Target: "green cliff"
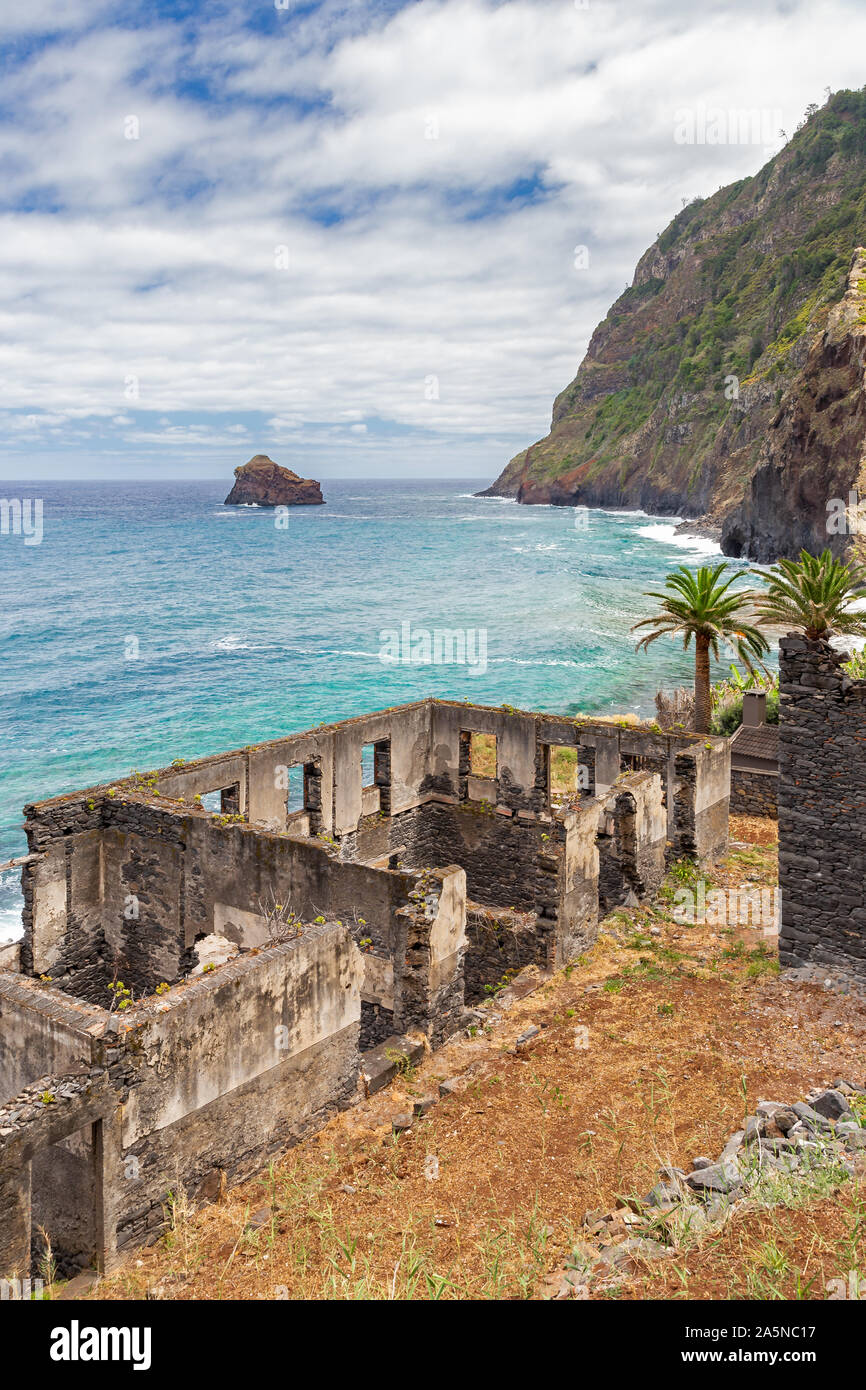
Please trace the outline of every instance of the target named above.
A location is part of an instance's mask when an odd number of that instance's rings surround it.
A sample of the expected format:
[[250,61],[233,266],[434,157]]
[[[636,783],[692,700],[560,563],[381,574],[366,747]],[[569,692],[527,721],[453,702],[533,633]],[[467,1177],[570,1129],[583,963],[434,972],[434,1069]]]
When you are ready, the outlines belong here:
[[806,548],[844,547],[849,537],[827,534],[827,502],[863,485],[866,414],[866,89],[835,94],[822,109],[812,108],[790,142],[755,175],[685,207],[638,262],[634,280],[596,329],[575,380],[555,399],[550,434],[512,459],[488,494],[515,496],[519,502],[632,507],[697,519],[718,531],[725,553],[768,560]]

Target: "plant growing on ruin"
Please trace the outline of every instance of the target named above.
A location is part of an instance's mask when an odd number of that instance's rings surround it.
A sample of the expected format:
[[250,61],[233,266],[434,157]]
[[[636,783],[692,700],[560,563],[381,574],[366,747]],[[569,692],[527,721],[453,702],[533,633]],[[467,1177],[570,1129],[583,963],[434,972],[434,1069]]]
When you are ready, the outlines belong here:
[[270,944],[276,945],[300,936],[302,932],[302,920],[292,909],[291,904],[278,901],[275,892],[272,888],[269,895],[265,900],[259,900],[259,909],[266,923]]
[[42,1243],[42,1248],[38,1258],[39,1275],[48,1291],[50,1299],[53,1295],[53,1287],[57,1279],[58,1273],[57,1261],[54,1256],[51,1236],[43,1225],[39,1223],[37,1227]]
[[112,996],[112,1000],[108,1012],[112,1012],[116,1009],[119,1011],[124,1011],[129,1008],[133,1000],[132,992],[121,980],[117,980],[108,985],[108,989]]
[[866,636],[866,617],[851,608],[854,602],[866,598],[866,567],[855,562],[848,563],[836,558],[828,548],[819,557],[802,550],[798,560],[782,559],[772,569],[752,571],[767,585],[766,592],[756,597],[756,612],[760,620],[770,625],[801,630],[809,640],[827,639],[833,634]]
[[385,1049],[385,1058],[395,1067],[396,1074],[405,1080],[411,1080],[414,1076],[416,1068],[408,1054],[396,1049]]
[[709,731],[710,705],[710,654],[718,661],[720,644],[730,649],[748,670],[752,670],[770,648],[762,632],[747,621],[753,603],[753,594],[740,590],[731,592],[730,587],[737,576],[736,571],[723,579],[727,566],[723,562],[713,567],[701,567],[695,574],[683,565],[666,577],[665,591],[649,591],[646,596],[659,600],[660,608],[655,615],[635,624],[632,630],[649,629],[638,641],[637,650],[646,649],[662,636],[682,636],[685,650],[695,641],[695,732],[705,734]]

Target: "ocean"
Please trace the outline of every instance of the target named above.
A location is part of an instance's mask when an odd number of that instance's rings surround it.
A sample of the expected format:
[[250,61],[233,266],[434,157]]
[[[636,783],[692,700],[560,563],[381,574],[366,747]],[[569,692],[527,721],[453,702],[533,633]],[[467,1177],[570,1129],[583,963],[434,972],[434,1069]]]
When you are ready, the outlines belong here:
[[[696,567],[719,550],[712,542],[678,533],[673,522],[631,512],[534,507],[471,495],[490,480],[326,481],[326,505],[285,511],[222,506],[231,482],[0,483],[2,496],[42,499],[42,542],[26,544],[24,534],[0,534],[0,578],[6,598],[0,618],[0,863],[26,850],[21,811],[24,803],[183,758],[192,758],[429,695],[550,711],[652,715],[655,690],[693,681],[693,657],[674,642],[658,641],[648,654],[636,654],[629,627],[655,608],[643,595],[679,563]],[[0,875],[0,936],[16,934],[21,924],[18,872]]]

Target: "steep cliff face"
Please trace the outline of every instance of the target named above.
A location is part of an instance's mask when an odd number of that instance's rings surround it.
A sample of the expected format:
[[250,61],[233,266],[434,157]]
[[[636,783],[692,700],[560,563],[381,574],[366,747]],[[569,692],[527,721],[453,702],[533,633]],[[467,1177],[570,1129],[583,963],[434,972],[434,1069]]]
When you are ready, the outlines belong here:
[[764,562],[805,549],[817,554],[827,545],[840,552],[849,545],[861,550],[861,538],[847,530],[831,530],[838,510],[827,505],[834,499],[847,505],[851,493],[866,497],[866,390],[863,383],[866,364],[866,252],[860,247],[854,254],[845,297],[828,313],[825,326],[809,337],[806,361],[791,383],[768,426],[756,466],[741,503],[730,510],[723,520],[721,539],[725,554],[748,555]]
[[322,504],[324,500],[319,483],[311,479],[302,479],[293,471],[278,465],[267,456],[258,454],[246,464],[235,468],[235,482],[223,505],[288,506]]
[[852,536],[827,531],[828,503],[859,488],[866,465],[866,108],[865,91],[838,93],[807,120],[786,147],[756,175],[685,207],[639,262],[632,283],[596,329],[576,377],[554,402],[551,433],[513,458],[487,494],[513,496],[523,503],[641,507],[650,512],[697,518],[720,534],[724,552],[766,561],[801,549],[846,548]]

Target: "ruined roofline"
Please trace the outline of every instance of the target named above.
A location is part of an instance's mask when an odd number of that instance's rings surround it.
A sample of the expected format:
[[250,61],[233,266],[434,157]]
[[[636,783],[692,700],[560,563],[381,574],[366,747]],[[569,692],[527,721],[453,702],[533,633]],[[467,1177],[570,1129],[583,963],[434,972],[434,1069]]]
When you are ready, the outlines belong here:
[[715,748],[723,746],[728,740],[725,736],[709,734],[697,734],[682,730],[616,722],[617,716],[612,716],[610,720],[597,717],[580,715],[572,716],[546,711],[527,710],[511,706],[488,706],[472,701],[462,701],[437,697],[428,697],[426,703],[432,707],[460,710],[472,710],[495,716],[531,719],[538,724],[546,723],[570,726],[579,732],[584,730],[631,735],[645,739],[666,739],[689,745],[710,744]]
[[[15,1009],[36,1014],[82,1040],[92,1040],[95,1047],[105,1038],[122,1042],[155,1015],[172,1015],[195,1006],[197,1001],[249,975],[271,960],[294,954],[311,940],[344,935],[347,929],[341,921],[330,916],[325,922],[304,921],[297,935],[283,941],[268,942],[215,965],[198,975],[187,975],[171,984],[162,995],[154,989],[132,1000],[122,1012],[79,997],[48,978],[43,979],[19,972],[0,972],[0,1000]],[[90,1065],[99,1065],[99,1054],[93,1050]]]
[[552,725],[575,730],[575,745],[580,732],[586,731],[606,736],[623,735],[641,740],[663,739],[681,746],[709,745],[717,749],[727,741],[720,736],[692,734],[688,732],[609,722],[590,717],[561,715],[550,712],[527,710],[509,706],[490,706],[474,702],[427,696],[421,699],[286,733],[275,738],[232,749],[226,749],[201,757],[142,771],[132,770],[112,779],[51,797],[30,801],[24,807],[25,818],[44,813],[52,808],[87,797],[103,798],[111,787],[128,794],[131,778],[163,779],[217,767],[232,757],[243,760],[251,754],[280,749],[290,742],[323,738],[341,733],[388,716],[400,716],[414,711],[440,709],[475,712],[499,720],[505,719],[532,720],[537,725]]
[[428,708],[433,702],[431,696],[418,700],[363,713],[364,714],[288,732],[275,738],[231,749],[223,749],[201,757],[182,761],[179,765],[168,764],[157,768],[140,770],[134,769],[102,782],[50,797],[28,802],[24,808],[25,815],[32,811],[37,813],[55,806],[80,799],[89,794],[104,797],[109,788],[115,787],[119,790],[133,778],[164,778],[216,766],[228,759],[235,758],[243,759],[250,754],[279,748],[291,741],[320,738],[384,716]]

